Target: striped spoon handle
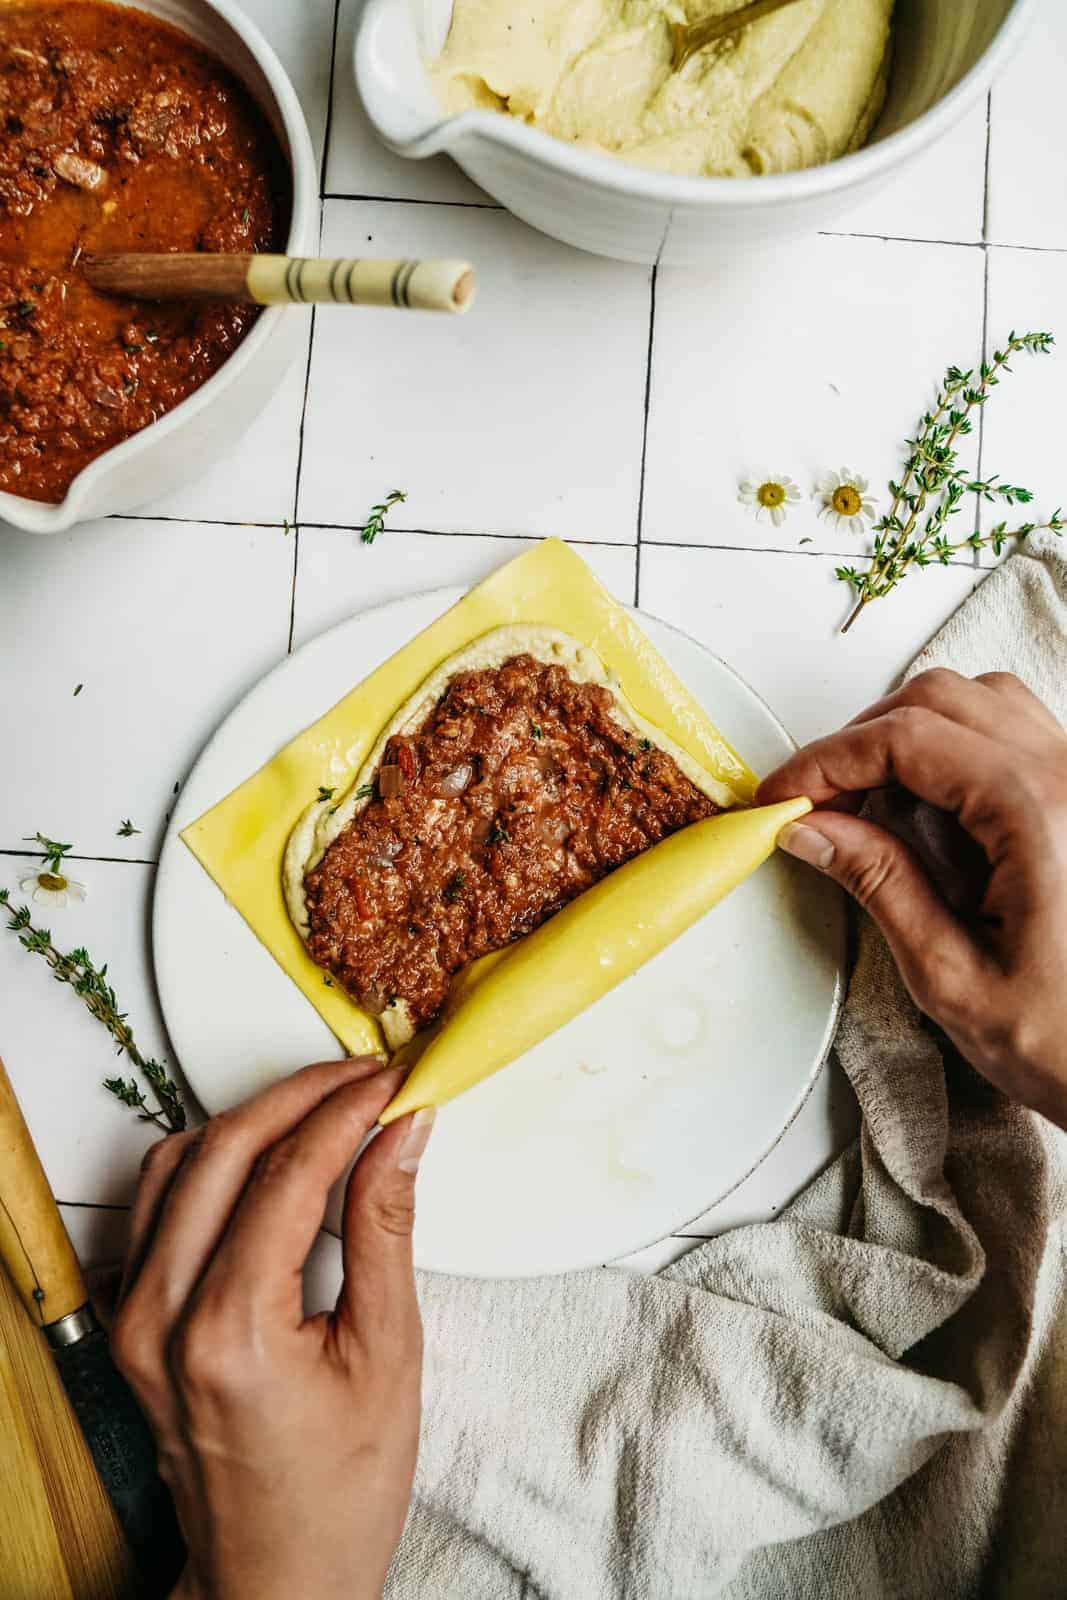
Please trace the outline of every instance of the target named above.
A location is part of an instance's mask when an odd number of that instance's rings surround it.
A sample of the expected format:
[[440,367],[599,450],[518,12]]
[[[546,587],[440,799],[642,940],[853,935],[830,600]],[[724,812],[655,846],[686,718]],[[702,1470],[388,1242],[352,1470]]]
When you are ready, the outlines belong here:
[[227,255],[193,251],[188,253],[84,255],[79,263],[89,283],[103,292],[150,300],[226,300],[265,305],[324,303],[465,312],[474,298],[475,278],[471,264],[460,260],[321,259],[275,255]]

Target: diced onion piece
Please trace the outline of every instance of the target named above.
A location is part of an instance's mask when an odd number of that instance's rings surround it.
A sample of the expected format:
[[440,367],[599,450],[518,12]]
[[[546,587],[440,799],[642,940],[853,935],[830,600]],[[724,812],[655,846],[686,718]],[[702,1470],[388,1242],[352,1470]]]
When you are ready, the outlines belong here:
[[370,865],[383,869],[391,869],[394,865],[395,857],[401,853],[403,846],[398,840],[385,840],[375,846],[368,854],[367,858]]
[[569,838],[573,830],[568,822],[561,816],[557,815],[543,818],[540,823],[540,831],[545,838],[558,843],[563,843]]
[[384,765],[380,768],[378,780],[379,793],[384,800],[399,797],[404,788],[404,779],[399,765]]
[[65,151],[58,154],[53,161],[53,169],[60,179],[78,188],[91,193],[100,191],[107,185],[108,177],[107,171],[98,164],[83,157],[72,151]]
[[441,794],[450,797],[458,797],[469,787],[474,777],[473,766],[468,762],[464,762],[447,773],[440,781],[438,786]]

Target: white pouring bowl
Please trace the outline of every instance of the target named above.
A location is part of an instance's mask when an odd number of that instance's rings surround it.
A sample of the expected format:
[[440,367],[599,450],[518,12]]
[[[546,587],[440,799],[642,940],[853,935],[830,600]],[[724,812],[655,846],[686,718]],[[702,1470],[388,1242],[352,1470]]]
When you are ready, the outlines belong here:
[[827,227],[852,205],[864,199],[945,134],[986,91],[1019,42],[1032,15],[1035,0],[898,0],[894,61],[886,107],[872,140],[863,150],[820,167],[794,173],[748,179],[674,177],[637,168],[556,139],[509,116],[481,109],[445,117],[433,91],[424,64],[439,55],[449,28],[453,0],[368,0],[356,38],[355,75],[368,116],[383,141],[398,154],[417,159],[445,152],[482,188],[530,225],[569,244],[609,257],[648,264],[709,265],[745,257],[753,248]]
[[[156,422],[100,455],[76,476],[61,503],[51,504],[0,491],[0,522],[34,534],[57,534],[84,520],[126,510],[166,494],[197,475],[229,449],[272,396],[290,364],[306,343],[306,322],[303,313],[283,307],[266,308],[235,351],[208,381]],[[312,254],[316,248],[319,201],[318,173],[305,118],[293,87],[273,49],[257,28],[231,0],[134,0],[138,7],[170,23],[213,52],[242,82],[265,113],[291,171],[292,211],[286,250],[292,254]]]

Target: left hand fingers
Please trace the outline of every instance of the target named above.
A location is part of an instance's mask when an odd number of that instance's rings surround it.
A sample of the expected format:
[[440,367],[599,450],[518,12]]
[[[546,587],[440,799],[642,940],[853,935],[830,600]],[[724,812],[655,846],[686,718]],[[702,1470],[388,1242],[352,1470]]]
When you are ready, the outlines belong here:
[[329,1189],[339,1179],[403,1079],[398,1069],[384,1069],[366,1081],[347,1084],[326,1099],[292,1132],[260,1157],[222,1240],[203,1277],[197,1295],[198,1313],[226,1302],[257,1322],[262,1317],[280,1317],[285,1325],[297,1329],[303,1321],[300,1275],[322,1221]]
[[130,1216],[128,1237],[118,1302],[122,1302],[135,1282],[149,1248],[163,1204],[186,1152],[195,1135],[195,1129],[184,1132],[169,1134],[149,1147],[142,1161],[139,1181]]
[[212,1120],[188,1139],[159,1209],[152,1243],[128,1298],[140,1301],[143,1315],[158,1329],[161,1341],[180,1312],[215,1249],[258,1157],[341,1085],[366,1079],[382,1067],[379,1057],[316,1064],[293,1075],[244,1104]]

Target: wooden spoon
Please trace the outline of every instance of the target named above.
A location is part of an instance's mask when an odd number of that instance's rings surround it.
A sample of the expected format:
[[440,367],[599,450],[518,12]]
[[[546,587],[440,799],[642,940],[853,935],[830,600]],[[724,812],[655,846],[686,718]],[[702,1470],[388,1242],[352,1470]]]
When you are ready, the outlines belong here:
[[730,14],[709,18],[690,24],[671,24],[673,51],[673,70],[678,71],[695,55],[712,43],[731,36],[752,24],[796,1],[794,0],[753,0]]
[[454,260],[319,259],[264,254],[232,255],[204,252],[176,253],[85,254],[79,264],[89,284],[105,293],[145,300],[224,300],[264,305],[325,303],[390,307],[463,313],[469,308],[475,292],[475,274],[469,262]]

